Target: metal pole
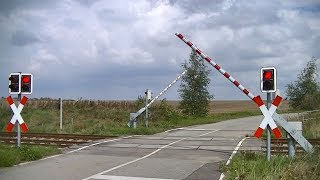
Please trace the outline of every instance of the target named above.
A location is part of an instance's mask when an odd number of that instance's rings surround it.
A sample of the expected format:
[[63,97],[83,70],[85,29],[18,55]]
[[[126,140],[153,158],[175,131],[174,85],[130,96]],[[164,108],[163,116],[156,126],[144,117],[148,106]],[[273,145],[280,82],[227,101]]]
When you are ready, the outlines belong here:
[[295,156],[295,142],[291,135],[288,133],[287,132],[288,144],[288,156],[292,158]]
[[59,98],[60,108],[60,130],[62,130],[62,111],[63,113],[62,107],[63,103],[62,102],[62,98]]
[[[294,138],[287,132],[288,144],[288,155],[291,159],[292,158],[295,156],[295,148],[296,142]],[[296,121],[294,122],[289,122],[290,126],[291,124],[293,128],[294,127],[297,131],[298,132],[302,134],[302,122]]]
[[[271,129],[269,125],[267,127],[267,140],[266,149],[267,147],[266,156],[267,160],[270,161],[271,157]],[[271,99],[272,94],[268,92],[267,95],[267,106],[268,110],[270,108],[272,99]]]
[[148,105],[147,107],[148,103],[148,89],[145,91],[147,92],[145,97],[146,97],[145,105],[146,103],[145,108],[146,106],[145,115],[145,126],[148,127]]
[[[17,131],[17,147],[20,148],[21,144],[21,132],[20,125],[18,121],[16,121]],[[21,93],[19,93],[18,96],[18,106],[21,100]]]

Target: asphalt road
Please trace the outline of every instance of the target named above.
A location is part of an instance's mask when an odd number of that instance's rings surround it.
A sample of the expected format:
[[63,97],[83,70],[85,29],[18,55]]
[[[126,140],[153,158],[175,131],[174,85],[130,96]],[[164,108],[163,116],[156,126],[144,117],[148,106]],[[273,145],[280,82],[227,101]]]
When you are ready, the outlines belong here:
[[89,145],[75,146],[69,149],[64,154],[33,162],[23,164],[13,167],[0,169],[0,179],[3,180],[56,180],[93,180],[98,179],[121,180],[139,180],[182,179],[199,179],[203,180],[210,179],[219,179],[221,174],[219,171],[219,162],[224,163],[228,160],[235,148],[240,145],[239,141],[243,140],[240,150],[244,149],[259,150],[261,143],[257,138],[251,138],[243,139],[247,135],[252,135],[262,120],[262,116],[256,116],[226,121],[213,124],[201,125],[177,129],[149,136],[134,136],[119,138],[111,140],[102,140]]

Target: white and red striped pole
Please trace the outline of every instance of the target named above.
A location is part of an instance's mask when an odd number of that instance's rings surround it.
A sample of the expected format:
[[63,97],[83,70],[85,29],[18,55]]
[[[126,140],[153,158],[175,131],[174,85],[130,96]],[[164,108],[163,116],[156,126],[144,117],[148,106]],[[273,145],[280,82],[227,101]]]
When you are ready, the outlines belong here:
[[[251,93],[234,78],[227,72],[223,69],[215,62],[208,56],[205,54],[190,41],[186,39],[183,35],[179,33],[175,33],[176,36],[178,37],[201,56],[204,59],[210,64],[217,70],[226,78],[231,82],[246,95],[252,100],[259,106],[259,108],[263,114],[269,121],[273,121],[273,120],[268,110],[262,100],[260,96],[255,96]],[[272,130],[277,138],[280,138],[281,136],[280,129],[279,131],[278,127],[276,127],[273,129]]]
[[28,99],[25,95],[21,100],[19,105],[17,109],[16,107],[13,100],[11,96],[9,96],[8,95],[7,100],[14,114],[9,123],[6,129],[9,132],[11,132],[12,128],[13,128],[16,121],[17,119],[19,123],[21,128],[24,132],[27,132],[28,130],[27,126],[24,122],[20,114],[22,110]]

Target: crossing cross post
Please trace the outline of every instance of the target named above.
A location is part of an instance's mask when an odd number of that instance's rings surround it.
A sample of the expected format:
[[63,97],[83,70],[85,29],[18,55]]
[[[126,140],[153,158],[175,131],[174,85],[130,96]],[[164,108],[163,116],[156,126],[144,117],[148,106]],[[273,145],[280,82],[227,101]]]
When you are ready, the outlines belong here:
[[[20,148],[21,144],[21,132],[20,125],[18,121],[16,121],[17,131],[17,147]],[[19,93],[18,96],[18,103],[20,103],[21,99],[21,93]]]

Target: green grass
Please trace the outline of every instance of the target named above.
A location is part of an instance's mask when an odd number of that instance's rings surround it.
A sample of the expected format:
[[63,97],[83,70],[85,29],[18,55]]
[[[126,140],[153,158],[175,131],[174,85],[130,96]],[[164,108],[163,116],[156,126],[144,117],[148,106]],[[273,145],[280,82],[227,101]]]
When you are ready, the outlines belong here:
[[[309,154],[297,155],[293,158],[289,158],[283,155],[272,155],[269,163],[266,159],[265,154],[250,152],[242,152],[234,157],[229,165],[230,166],[224,166],[225,162],[221,162],[220,168],[226,175],[226,179],[248,179],[267,180],[280,179],[289,180],[293,179],[302,180],[320,180],[320,153],[318,148],[313,154]],[[316,112],[305,116],[305,118],[314,118],[309,120],[308,120],[303,123],[303,133],[306,138],[320,138],[320,113]],[[297,121],[302,120],[298,118],[296,119],[291,119],[291,121]]]
[[145,134],[152,134],[162,132],[169,129],[188,126],[201,124],[205,124],[218,122],[230,119],[251,116],[259,114],[255,112],[238,112],[234,113],[224,113],[203,117],[193,117],[176,115],[173,117],[151,117],[149,120],[149,128],[144,127],[144,119],[140,118],[138,122],[138,128],[135,129],[127,127],[127,119],[124,114],[124,120],[114,121],[107,121],[96,118],[89,119],[85,121],[80,121],[76,122],[74,121],[73,125],[69,123],[65,126],[65,128],[63,132],[68,133],[92,134],[115,135],[128,135],[137,134],[141,135]]
[[311,154],[301,155],[297,157],[292,159],[287,157],[283,155],[272,156],[270,161],[266,161],[265,154],[249,152],[242,152],[234,157],[232,161],[229,166],[221,165],[220,169],[225,172],[226,178],[232,180],[236,179],[257,180],[276,180],[280,179],[287,180],[295,179],[300,180],[318,180],[320,176],[320,153],[318,152]]
[[303,130],[305,137],[310,138],[320,138],[320,112],[315,112],[310,114],[305,117],[306,119],[311,118],[313,119],[306,120],[304,123],[303,121]]
[[[84,102],[73,105],[74,104],[65,104],[63,110],[63,129],[60,131],[59,124],[59,110],[56,105],[50,103],[35,106],[27,104],[23,110],[22,115],[29,129],[29,132],[58,133],[92,134],[109,135],[120,135],[143,134],[153,134],[174,128],[194,125],[212,123],[230,119],[251,116],[261,114],[257,111],[250,111],[227,113],[218,113],[203,117],[192,117],[181,114],[178,110],[167,104],[164,100],[162,103],[154,106],[150,109],[151,113],[149,120],[149,128],[144,128],[144,113],[138,120],[138,128],[135,129],[127,127],[130,112],[136,112],[139,108],[139,106],[128,105],[122,108],[120,106],[105,104],[95,104]],[[4,132],[8,122],[12,115],[11,110],[5,105],[0,106],[0,118],[0,128]]]
[[46,156],[48,156],[61,153],[61,152],[58,148],[54,147],[39,146],[23,145],[19,148],[16,147],[16,145],[0,144],[0,167],[9,167],[14,165],[17,164],[28,161],[32,161],[40,159]]

